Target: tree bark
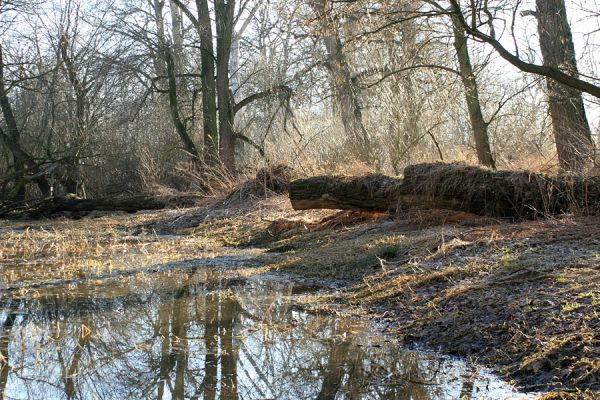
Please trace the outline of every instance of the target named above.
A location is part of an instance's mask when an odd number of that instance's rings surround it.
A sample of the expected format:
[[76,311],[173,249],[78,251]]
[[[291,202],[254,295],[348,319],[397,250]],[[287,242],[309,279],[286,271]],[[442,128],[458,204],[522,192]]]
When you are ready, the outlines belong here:
[[184,63],[184,53],[183,55],[184,47],[184,30],[182,17],[180,8],[175,4],[173,0],[170,0],[171,27],[172,37],[172,51],[174,59],[175,69],[178,72],[182,71]]
[[359,159],[369,165],[373,165],[376,161],[374,155],[370,138],[362,120],[361,91],[353,81],[343,49],[343,45],[333,19],[330,0],[311,0],[310,5],[316,14],[321,30],[320,34],[326,49],[327,59],[327,67],[335,93],[345,131],[356,155]]
[[201,197],[196,195],[176,196],[158,196],[140,195],[126,198],[108,198],[84,199],[56,197],[27,202],[9,203],[0,206],[0,217],[23,217],[36,218],[44,216],[48,216],[60,212],[73,212],[77,213],[81,212],[102,211],[116,211],[135,212],[143,210],[157,210],[166,208],[183,207],[192,207]]
[[235,135],[233,129],[233,104],[229,84],[229,63],[233,31],[234,20],[235,0],[215,0],[216,29],[217,37],[216,76],[216,87],[218,103],[219,135],[219,149],[220,159],[225,168],[231,172],[235,172]]
[[159,53],[166,68],[167,79],[168,83],[168,96],[170,113],[175,129],[181,140],[184,147],[185,151],[191,155],[194,162],[198,162],[200,158],[196,147],[188,132],[184,122],[180,115],[179,106],[176,73],[176,65],[173,50],[167,42],[164,27],[164,19],[163,15],[164,1],[158,0],[154,0],[154,8],[157,27],[157,33]]
[[495,171],[455,164],[418,164],[407,167],[404,171],[404,179],[378,175],[358,177],[321,176],[293,181],[289,186],[289,195],[293,208],[297,210],[312,209],[335,209],[384,212],[390,211],[394,212],[408,208],[428,208],[457,210],[490,217],[521,219],[531,219],[568,212],[575,212],[600,216],[600,177],[587,180],[572,178],[555,178],[527,172]]
[[[561,173],[582,173],[593,163],[593,146],[590,127],[587,119],[581,91],[560,83],[554,79],[546,78],[550,111]],[[544,65],[550,67],[559,69],[574,77],[578,77],[578,73],[574,47],[570,26],[568,22],[564,0],[536,0],[539,39]]]
[[[2,49],[0,45],[0,108],[2,111],[7,128],[6,134],[0,127],[0,141],[4,143],[11,152],[15,165],[15,170],[18,174],[26,170],[34,176],[34,179],[43,196],[50,196],[51,188],[44,174],[39,174],[39,166],[32,156],[23,149],[20,143],[20,132],[9,100],[7,91],[4,80],[4,65]],[[18,189],[17,197],[24,198],[25,176],[23,175],[22,181],[16,180],[17,185],[23,185]]]
[[475,75],[471,64],[467,40],[463,27],[455,16],[452,16],[454,43],[459,64],[459,70],[464,87],[467,106],[469,114],[472,132],[475,143],[479,164],[495,169],[495,162],[490,147],[488,131],[488,124],[484,119],[480,103],[478,87]]
[[213,47],[213,37],[212,28],[207,0],[196,0],[198,16],[198,32],[200,39],[202,87],[203,125],[204,149],[204,162],[208,165],[214,165],[218,164],[219,158],[219,136],[217,122],[217,111],[215,81],[215,59]]

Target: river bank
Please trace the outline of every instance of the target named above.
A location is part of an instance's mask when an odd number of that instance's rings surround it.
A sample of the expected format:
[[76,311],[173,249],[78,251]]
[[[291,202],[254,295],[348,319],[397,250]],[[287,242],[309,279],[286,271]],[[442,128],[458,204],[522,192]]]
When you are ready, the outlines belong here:
[[[516,223],[445,211],[415,211],[399,216],[328,211],[293,211],[284,195],[268,198],[230,197],[223,201],[208,201],[203,207],[132,214],[90,215],[81,220],[55,220],[2,223],[3,237],[15,235],[4,243],[3,258],[27,257],[27,252],[45,251],[48,257],[64,257],[61,274],[82,275],[80,267],[70,266],[66,253],[89,252],[92,268],[111,271],[130,268],[126,253],[108,266],[99,261],[93,266],[94,255],[116,254],[122,244],[109,238],[126,234],[154,262],[172,262],[200,256],[216,256],[226,251],[244,249],[251,261],[239,272],[251,275],[282,272],[322,286],[324,290],[304,297],[305,308],[324,308],[342,313],[366,315],[382,324],[404,344],[416,344],[474,360],[493,369],[525,390],[548,392],[545,398],[598,398],[600,387],[600,320],[600,219],[567,217],[551,220]],[[45,274],[27,277],[15,270],[8,275],[10,280],[21,282],[50,279],[53,272],[49,270]],[[166,247],[152,237],[169,234],[181,238]],[[102,236],[101,244],[84,243],[90,229]]]

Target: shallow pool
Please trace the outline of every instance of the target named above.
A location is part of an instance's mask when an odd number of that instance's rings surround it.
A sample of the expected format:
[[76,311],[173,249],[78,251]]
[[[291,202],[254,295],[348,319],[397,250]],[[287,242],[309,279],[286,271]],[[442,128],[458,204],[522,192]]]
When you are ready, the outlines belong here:
[[435,353],[406,350],[364,320],[304,312],[294,304],[300,288],[281,280],[238,278],[223,269],[205,266],[164,272],[142,273],[103,280],[29,290],[27,295],[0,299],[0,390],[7,399],[294,399],[443,399],[476,398],[491,399],[524,398],[501,380],[464,362]]

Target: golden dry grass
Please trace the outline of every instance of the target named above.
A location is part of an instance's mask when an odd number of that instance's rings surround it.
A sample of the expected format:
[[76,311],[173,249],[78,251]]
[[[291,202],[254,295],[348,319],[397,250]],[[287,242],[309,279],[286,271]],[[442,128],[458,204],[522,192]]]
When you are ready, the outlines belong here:
[[569,395],[578,390],[594,394],[598,387],[600,346],[598,337],[600,304],[600,224],[597,218],[566,218],[520,223],[507,223],[466,214],[441,211],[414,211],[397,218],[376,214],[324,211],[294,212],[280,198],[268,200],[240,214],[216,217],[192,229],[196,234],[209,231],[231,245],[251,245],[274,251],[258,256],[267,269],[320,279],[344,279],[351,284],[341,292],[304,298],[306,306],[366,313],[384,320],[399,337],[441,348],[446,352],[476,357],[488,365],[498,367],[502,374],[532,390],[553,389]]
[[[346,280],[346,289],[332,294],[302,297],[306,306],[367,314],[386,323],[396,335],[408,342],[417,341],[454,354],[477,357],[481,362],[498,368],[501,373],[530,389],[559,390],[564,396],[575,396],[578,391],[592,397],[599,386],[600,326],[600,221],[596,218],[566,218],[513,224],[456,212],[414,210],[400,216],[330,211],[293,211],[284,195],[234,204],[218,201],[206,207],[72,221],[57,220],[31,223],[0,223],[0,229],[29,228],[23,231],[5,233],[0,240],[3,273],[14,259],[44,258],[64,266],[64,276],[76,276],[80,270],[106,268],[106,259],[112,259],[113,268],[127,268],[147,262],[161,263],[185,258],[227,253],[233,247],[252,247],[263,268],[242,268],[237,273],[246,276],[279,271],[319,280]],[[152,232],[182,234],[176,237],[159,239]],[[50,275],[32,278],[14,275],[9,280],[31,279],[48,280]],[[76,265],[75,259],[83,256],[90,259],[90,265]],[[126,248],[136,256],[117,256]]]

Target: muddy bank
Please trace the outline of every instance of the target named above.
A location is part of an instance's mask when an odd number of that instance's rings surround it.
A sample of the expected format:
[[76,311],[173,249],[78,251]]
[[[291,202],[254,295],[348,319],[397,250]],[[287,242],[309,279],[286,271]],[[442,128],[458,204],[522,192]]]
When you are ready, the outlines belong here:
[[516,392],[514,388],[475,364],[434,352],[405,348],[389,335],[382,335],[366,318],[350,318],[329,313],[310,313],[296,307],[298,293],[311,293],[315,289],[283,280],[281,275],[267,274],[244,279],[235,275],[238,268],[199,266],[191,268],[141,274],[126,277],[43,289],[32,295],[6,301],[0,296],[0,383],[0,398],[60,398],[145,399],[157,397],[190,398],[264,399],[401,398],[438,399],[459,398],[534,398]]
[[549,392],[548,397],[598,398],[600,391],[600,219],[564,217],[552,220],[517,223],[473,216],[467,213],[439,211],[415,211],[393,218],[383,214],[326,211],[292,212],[284,199],[264,200],[244,212],[214,217],[203,210],[203,220],[181,230],[219,238],[228,245],[260,247],[269,251],[258,257],[271,270],[290,272],[308,277],[345,279],[350,284],[340,292],[310,299],[310,306],[334,307],[368,315],[387,324],[389,330],[406,343],[416,343],[449,353],[478,360],[527,390]]
[[[25,256],[34,243],[53,258],[68,252],[113,253],[119,247],[110,241],[111,235],[129,234],[141,253],[146,250],[154,259],[159,253],[162,263],[206,255],[218,255],[232,248],[252,248],[253,260],[262,263],[263,267],[246,272],[251,275],[278,272],[292,273],[312,282],[340,282],[321,294],[306,297],[306,307],[325,308],[367,315],[385,324],[403,344],[417,344],[475,360],[488,366],[526,390],[553,392],[554,398],[597,398],[600,394],[600,321],[600,220],[596,218],[565,218],[543,221],[518,223],[478,217],[459,212],[415,211],[393,218],[386,215],[327,211],[293,211],[284,197],[248,200],[229,197],[223,202],[192,209],[141,213],[129,216],[87,218],[77,221],[60,220],[12,223],[0,228],[13,229],[14,241],[25,242],[24,248],[3,249],[3,257]],[[44,232],[69,232],[70,242],[57,249],[40,239]],[[166,247],[151,238],[168,233],[178,234],[180,239]],[[98,243],[81,243],[85,228],[98,232]],[[122,264],[111,268],[126,268],[126,256]],[[71,266],[67,257],[64,261],[67,271]]]

